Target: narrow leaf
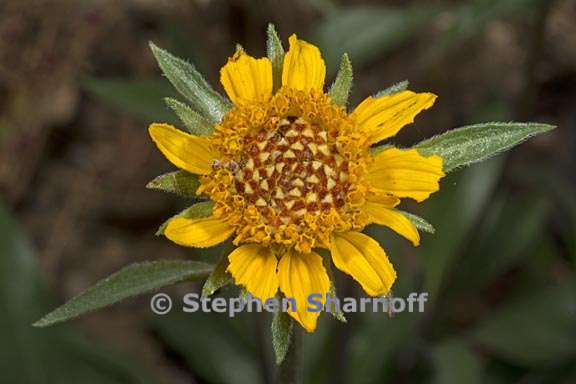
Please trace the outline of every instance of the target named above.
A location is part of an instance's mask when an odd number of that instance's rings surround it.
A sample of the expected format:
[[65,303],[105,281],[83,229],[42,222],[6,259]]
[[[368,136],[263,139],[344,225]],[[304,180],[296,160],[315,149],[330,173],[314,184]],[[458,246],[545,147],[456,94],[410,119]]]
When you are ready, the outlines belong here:
[[399,82],[383,90],[378,92],[375,96],[375,98],[379,98],[379,97],[391,95],[405,90],[407,89],[409,85],[409,81],[408,80],[404,80],[404,81]]
[[292,320],[288,314],[288,313],[281,311],[276,311],[274,315],[271,328],[272,334],[272,342],[276,360],[276,364],[279,365],[284,361],[290,346],[293,324]]
[[220,121],[224,115],[230,108],[230,103],[211,87],[193,65],[183,60],[172,55],[166,51],[158,47],[151,42],[150,47],[160,67],[165,75],[177,90],[190,101],[193,108],[212,123],[216,123]]
[[419,230],[429,233],[434,234],[435,232],[435,228],[427,221],[423,218],[408,212],[397,210],[399,211],[410,220],[415,227]]
[[168,224],[173,218],[178,217],[183,217],[191,219],[205,217],[212,215],[213,201],[206,201],[204,202],[200,202],[189,207],[178,214],[165,221],[159,228],[156,233],[156,236],[162,236]]
[[266,45],[267,55],[270,60],[272,64],[273,78],[273,90],[275,91],[280,88],[281,84],[283,63],[285,52],[280,39],[276,31],[274,24],[270,23],[267,29],[267,40]]
[[[335,278],[331,266],[331,258],[330,253],[323,249],[320,249],[319,252],[321,255],[323,260],[323,264],[328,274],[330,282],[330,287],[329,294],[332,298],[336,299],[337,297],[336,293]],[[347,319],[342,311],[334,305],[329,308],[325,308],[325,311],[329,312],[334,318],[344,323],[347,323]]]
[[149,182],[145,187],[149,189],[155,189],[176,194],[183,197],[196,197],[196,191],[200,185],[200,182],[197,175],[192,174],[186,171],[180,170],[161,175]]
[[204,263],[188,261],[160,261],[156,262],[147,262],[134,264],[124,268],[93,286],[36,322],[34,326],[43,327],[66,321],[95,310],[100,309],[130,297],[150,292],[165,286],[170,285],[188,279],[200,279],[205,277],[212,271],[212,266]]
[[436,154],[442,157],[444,161],[444,171],[449,172],[457,168],[485,160],[522,142],[538,134],[547,132],[555,128],[553,125],[534,123],[508,123],[494,122],[463,127],[452,130],[424,141],[414,147],[424,155]]
[[220,260],[216,265],[214,269],[206,281],[202,289],[202,297],[208,297],[212,295],[219,289],[233,282],[232,276],[226,271],[228,267],[229,263],[228,256],[233,247],[229,242],[224,248]]
[[328,93],[332,100],[335,104],[345,106],[347,103],[353,80],[353,72],[352,65],[347,53],[343,53],[341,61],[339,70],[335,80],[330,89]]
[[187,105],[173,98],[164,98],[166,104],[174,111],[190,133],[201,136],[210,135],[213,131],[213,127],[208,121],[195,111],[193,110]]

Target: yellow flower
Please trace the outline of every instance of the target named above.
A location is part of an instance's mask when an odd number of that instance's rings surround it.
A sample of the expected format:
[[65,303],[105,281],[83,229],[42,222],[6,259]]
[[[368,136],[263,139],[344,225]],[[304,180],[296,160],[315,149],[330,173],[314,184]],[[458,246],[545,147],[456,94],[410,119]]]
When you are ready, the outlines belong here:
[[439,189],[439,180],[444,176],[441,157],[435,156],[424,157],[415,150],[403,150],[391,147],[372,156],[370,146],[393,136],[404,126],[412,122],[419,112],[432,106],[436,98],[433,94],[404,91],[381,97],[368,97],[349,114],[344,107],[335,104],[323,90],[326,71],[319,49],[293,35],[289,38],[290,49],[284,57],[281,88],[274,94],[272,64],[268,58],[255,59],[239,49],[221,70],[221,82],[234,106],[215,127],[212,136],[193,136],[166,124],[152,124],[149,129],[152,138],[164,155],[177,167],[202,176],[198,194],[209,196],[214,203],[212,216],[195,219],[177,217],[170,220],[165,230],[165,236],[181,246],[208,247],[216,245],[231,237],[237,248],[230,253],[228,271],[235,281],[254,296],[264,300],[274,297],[280,291],[297,302],[297,310],[289,314],[310,332],[315,329],[319,313],[306,311],[308,295],[315,294],[326,295],[330,289],[330,280],[320,255],[313,250],[321,248],[329,249],[335,266],[358,281],[368,295],[387,295],[396,278],[396,272],[378,242],[360,232],[367,224],[374,223],[387,226],[418,246],[420,241],[417,229],[402,213],[394,209],[404,197],[420,202]]

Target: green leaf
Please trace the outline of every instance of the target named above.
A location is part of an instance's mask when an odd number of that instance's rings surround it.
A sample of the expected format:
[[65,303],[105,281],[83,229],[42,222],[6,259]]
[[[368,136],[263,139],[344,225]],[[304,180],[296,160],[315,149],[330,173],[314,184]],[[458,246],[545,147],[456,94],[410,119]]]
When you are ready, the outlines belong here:
[[335,104],[345,106],[347,103],[351,88],[353,80],[353,72],[352,65],[348,56],[346,53],[343,53],[341,61],[339,70],[335,80],[330,89],[328,93],[332,100]]
[[213,134],[213,126],[208,121],[195,111],[193,110],[187,105],[173,98],[164,98],[165,102],[177,115],[181,121],[182,121],[189,132],[195,135],[202,136]]
[[393,85],[379,92],[375,95],[375,98],[377,98],[394,94],[403,91],[407,89],[409,85],[409,81],[408,80],[404,80]]
[[463,340],[455,339],[453,340],[447,340],[442,342],[433,349],[430,354],[433,360],[435,371],[434,383],[443,384],[457,384],[464,383],[468,384],[483,383],[482,376],[483,368],[479,358]]
[[517,364],[531,366],[539,365],[548,366],[558,366],[563,360],[572,359],[576,356],[576,323],[575,319],[576,297],[576,286],[573,281],[568,281],[562,285],[554,286],[538,292],[528,292],[523,296],[499,309],[493,310],[487,318],[471,335],[473,340],[482,345],[485,349],[510,362]]
[[122,269],[88,289],[36,322],[33,326],[40,327],[49,326],[75,318],[83,314],[100,309],[130,297],[150,292],[165,286],[185,280],[194,280],[206,277],[212,271],[212,266],[204,263],[187,261],[160,261],[133,264]]
[[89,92],[104,102],[125,112],[130,113],[148,123],[159,121],[174,124],[178,124],[178,120],[165,108],[158,95],[176,95],[172,88],[166,83],[159,81],[152,81],[148,80],[140,81],[121,79],[113,79],[89,78],[82,83]]
[[228,267],[229,263],[228,256],[230,252],[234,247],[228,242],[224,248],[222,252],[221,257],[219,261],[216,265],[214,269],[206,281],[202,289],[202,297],[208,297],[212,295],[219,289],[229,284],[233,283],[232,276],[226,271]]
[[501,152],[511,148],[536,135],[547,132],[555,128],[551,125],[536,123],[505,123],[493,122],[463,127],[452,130],[440,135],[435,136],[418,144],[414,147],[425,156],[435,154],[441,156],[444,162],[444,171],[449,172],[455,169],[488,159]]
[[170,220],[176,217],[183,217],[191,219],[205,217],[212,215],[213,201],[206,201],[204,202],[200,202],[193,205],[167,220],[160,226],[155,235],[158,236],[163,235],[166,228]]
[[[336,288],[335,284],[336,280],[331,267],[331,255],[327,250],[323,249],[319,249],[318,252],[322,257],[324,266],[328,274],[330,282],[330,286],[329,295],[335,298],[337,297],[336,292]],[[333,305],[330,309],[329,313],[335,318],[344,323],[348,323],[344,314],[341,310],[337,310],[336,305]],[[327,309],[324,310],[327,311]]]
[[183,197],[190,198],[196,197],[196,191],[200,185],[200,182],[198,176],[183,170],[179,170],[161,175],[149,182],[145,187],[149,189],[155,189],[176,194]]
[[160,67],[165,75],[178,91],[189,100],[193,109],[196,110],[211,123],[216,123],[220,122],[225,113],[230,109],[230,103],[211,87],[193,65],[181,59],[174,56],[150,42],[151,49]]
[[417,229],[427,233],[434,234],[435,232],[435,228],[427,221],[421,217],[418,216],[411,213],[399,210],[396,211],[398,211],[408,218]]
[[288,313],[282,311],[278,311],[274,313],[271,327],[273,348],[275,353],[275,360],[277,365],[280,365],[284,360],[290,347],[291,337],[293,330],[293,321]]
[[270,60],[272,64],[273,78],[273,91],[275,91],[281,87],[282,79],[282,75],[283,63],[285,52],[280,39],[276,31],[274,24],[270,23],[267,29],[267,40],[266,44],[267,56]]

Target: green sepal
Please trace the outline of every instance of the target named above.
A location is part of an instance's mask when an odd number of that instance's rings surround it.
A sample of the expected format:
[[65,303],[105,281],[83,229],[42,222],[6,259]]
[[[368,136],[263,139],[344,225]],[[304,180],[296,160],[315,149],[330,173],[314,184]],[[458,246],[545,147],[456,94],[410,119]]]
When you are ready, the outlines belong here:
[[370,154],[373,156],[375,156],[386,149],[395,148],[394,145],[388,144],[384,144],[382,145],[381,145],[373,147],[370,148]]
[[113,304],[130,297],[150,292],[169,285],[186,280],[196,280],[204,278],[212,271],[212,266],[205,263],[190,261],[158,261],[154,262],[146,262],[133,264],[122,269],[81,293],[45,316],[34,324],[35,327],[44,327],[70,320],[79,316]]
[[408,80],[404,80],[404,81],[399,82],[383,90],[378,92],[374,97],[377,98],[385,96],[388,96],[402,91],[407,90],[407,89],[409,85],[409,81]]
[[212,213],[213,205],[213,201],[206,201],[204,202],[200,202],[195,204],[176,215],[167,220],[160,226],[155,235],[158,236],[164,235],[164,232],[169,222],[174,218],[178,217],[182,217],[190,219],[194,219],[206,217],[210,216]]
[[154,43],[150,42],[150,47],[158,63],[164,74],[172,84],[191,104],[192,108],[198,112],[211,123],[216,123],[220,122],[225,114],[231,107],[230,102],[223,97],[212,88],[192,64],[174,56],[168,52],[156,46]]
[[196,191],[200,185],[200,181],[197,175],[181,170],[161,175],[149,182],[145,187],[149,189],[154,189],[176,194],[183,197],[190,198],[196,197]]
[[[335,279],[331,266],[331,257],[329,251],[324,249],[318,249],[318,252],[321,256],[323,260],[323,264],[328,274],[330,282],[330,287],[329,294],[332,298],[336,299],[337,298],[336,294]],[[333,306],[328,312],[326,308],[325,311],[330,313],[333,317],[342,322],[347,324],[347,320],[344,314],[341,310],[337,310]]]
[[273,93],[280,88],[282,83],[282,77],[283,63],[285,52],[280,39],[276,31],[274,24],[268,24],[267,33],[266,49],[267,55],[272,64],[273,80]]
[[188,105],[172,98],[165,98],[164,101],[176,114],[185,126],[188,131],[192,134],[200,136],[206,136],[213,133],[213,125],[198,113],[190,108]]
[[400,210],[395,210],[401,213],[408,218],[411,222],[417,229],[427,233],[434,234],[435,232],[435,228],[427,221],[423,218],[414,214]]
[[338,73],[334,82],[331,86],[328,94],[334,103],[342,106],[346,106],[352,85],[353,81],[353,71],[351,62],[347,53],[344,53],[341,60],[339,69]]
[[212,295],[219,289],[229,284],[233,283],[233,278],[227,271],[229,264],[228,255],[234,248],[231,242],[227,241],[224,247],[219,261],[210,275],[203,286],[202,291],[202,297],[208,297]]
[[284,360],[288,352],[290,346],[293,329],[293,321],[288,313],[282,311],[278,311],[274,313],[271,326],[272,343],[275,354],[275,360],[277,365],[280,365]]
[[547,132],[556,127],[552,125],[537,123],[514,123],[493,122],[461,127],[433,137],[414,146],[423,156],[437,155],[443,158],[443,168],[446,173],[450,172],[460,167],[467,166],[474,163],[486,160],[497,154],[513,147],[536,135]]

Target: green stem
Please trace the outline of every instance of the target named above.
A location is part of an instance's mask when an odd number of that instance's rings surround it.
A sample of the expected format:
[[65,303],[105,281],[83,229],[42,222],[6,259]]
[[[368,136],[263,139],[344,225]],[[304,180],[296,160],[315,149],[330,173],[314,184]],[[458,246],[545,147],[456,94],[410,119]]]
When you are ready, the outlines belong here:
[[302,330],[298,324],[294,323],[293,325],[289,349],[285,358],[279,367],[277,384],[298,384],[302,383]]

